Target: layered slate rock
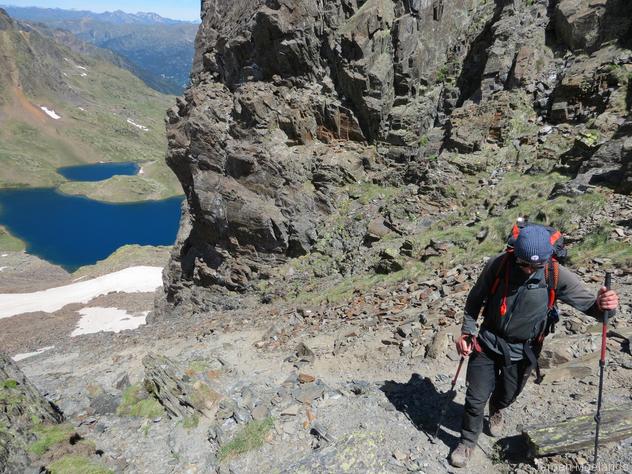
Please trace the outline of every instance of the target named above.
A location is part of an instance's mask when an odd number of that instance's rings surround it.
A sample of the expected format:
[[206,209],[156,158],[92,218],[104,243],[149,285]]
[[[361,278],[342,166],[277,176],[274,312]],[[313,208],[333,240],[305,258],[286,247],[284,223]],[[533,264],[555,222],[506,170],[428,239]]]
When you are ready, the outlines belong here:
[[557,6],[555,14],[555,24],[557,33],[561,40],[572,50],[584,50],[590,52],[594,51],[607,42],[615,40],[624,43],[631,40],[628,35],[632,26],[632,16],[629,3],[625,0],[561,0]]
[[[465,0],[344,0],[223,0],[204,2],[190,89],[167,114],[168,149],[167,161],[180,180],[187,197],[175,248],[164,274],[165,298],[156,305],[156,318],[184,316],[240,306],[239,296],[267,279],[274,283],[286,277],[275,272],[291,259],[317,252],[336,262],[312,273],[319,278],[330,270],[341,274],[398,269],[379,265],[386,227],[399,237],[408,235],[386,224],[387,207],[376,206],[352,221],[342,208],[355,198],[353,185],[410,186],[429,208],[453,208],[461,196],[454,186],[461,176],[490,175],[478,182],[494,184],[505,171],[537,173],[558,170],[575,178],[562,193],[581,193],[591,184],[607,185],[618,192],[629,192],[630,180],[626,123],[632,101],[631,13],[624,0],[499,1]],[[485,205],[490,216],[502,216],[505,205]],[[272,295],[262,295],[262,301],[271,301]],[[417,207],[411,214],[425,213]]]
[[210,381],[194,371],[185,371],[171,360],[163,355],[148,354],[142,360],[145,371],[144,387],[147,391],[160,402],[170,417],[184,417],[198,414],[213,418],[219,407],[222,396],[211,385]]
[[[166,305],[158,305],[158,314],[180,315],[205,309],[212,298],[205,289],[211,287],[242,291],[286,259],[308,253],[323,233],[322,219],[336,208],[337,192],[347,184],[369,179],[364,163],[381,159],[372,143],[386,143],[384,156],[398,163],[418,155],[419,137],[434,124],[444,83],[436,78],[450,51],[454,51],[469,36],[476,36],[493,12],[490,6],[474,0],[449,2],[370,0],[366,2],[307,0],[241,1],[204,2],[191,86],[168,113],[169,164],[182,183],[187,199],[175,250],[165,274]],[[215,300],[209,307],[226,303]]]
[[60,423],[64,418],[57,408],[47,401],[32,383],[25,376],[9,356],[0,352],[0,472],[23,472],[30,465],[27,453],[27,445],[34,440],[33,425],[45,423]]

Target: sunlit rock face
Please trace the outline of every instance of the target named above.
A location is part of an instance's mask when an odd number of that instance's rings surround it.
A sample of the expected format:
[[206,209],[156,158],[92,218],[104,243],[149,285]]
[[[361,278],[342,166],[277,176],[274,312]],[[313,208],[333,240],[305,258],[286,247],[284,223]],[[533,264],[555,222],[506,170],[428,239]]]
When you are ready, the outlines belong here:
[[[166,160],[181,182],[187,197],[175,250],[164,274],[166,299],[157,306],[157,314],[177,316],[232,304],[225,296],[246,292],[289,259],[310,253],[331,230],[331,216],[336,213],[349,185],[366,182],[419,186],[420,193],[431,193],[459,178],[449,173],[478,170],[461,160],[455,168],[445,161],[435,167],[428,159],[443,153],[479,153],[490,147],[537,145],[537,124],[532,138],[518,137],[516,120],[567,122],[584,120],[587,108],[575,104],[585,99],[567,92],[573,85],[564,83],[565,72],[580,67],[562,58],[567,50],[578,56],[612,44],[608,39],[624,37],[630,26],[629,13],[621,14],[617,2],[605,2],[601,11],[594,1],[565,0],[554,6],[545,1],[419,0],[301,0],[204,1],[190,88],[167,113],[168,152]],[[363,252],[362,237],[374,216],[367,215],[352,226],[365,227],[339,246],[350,261]],[[619,12],[618,26],[590,32],[592,16],[611,17]],[[590,102],[596,114],[604,111]]]

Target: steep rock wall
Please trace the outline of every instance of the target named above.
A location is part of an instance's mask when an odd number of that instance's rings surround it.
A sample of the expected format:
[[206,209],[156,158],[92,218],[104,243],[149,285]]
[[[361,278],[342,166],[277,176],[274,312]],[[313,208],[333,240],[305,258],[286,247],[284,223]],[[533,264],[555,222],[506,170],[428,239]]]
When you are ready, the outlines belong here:
[[[575,84],[571,78],[586,73],[602,47],[624,49],[631,16],[617,0],[604,1],[600,8],[587,0],[538,1],[526,0],[396,0],[270,0],[204,1],[190,88],[167,115],[169,147],[167,162],[179,178],[187,195],[179,234],[172,259],[164,274],[166,297],[157,307],[161,315],[176,316],[230,304],[221,292],[243,292],[289,258],[307,254],[326,232],[326,217],[336,210],[348,184],[365,182],[419,185],[419,192],[435,196],[437,189],[449,187],[461,170],[469,168],[467,155],[493,146],[536,147],[537,124],[552,120],[583,123],[609,107],[589,109],[571,104],[582,101],[585,94],[564,93]],[[454,159],[431,163],[438,153],[461,153]],[[616,26],[604,27],[595,17],[602,19],[618,15]],[[576,39],[580,36],[593,38],[588,45]],[[631,61],[618,58],[624,67]]]
[[438,68],[445,63],[449,51],[469,30],[485,26],[479,15],[490,15],[494,9],[473,0],[451,2],[370,0],[366,2],[309,0],[301,1],[205,1],[190,89],[168,113],[169,164],[182,183],[188,198],[176,250],[165,275],[168,300],[173,307],[192,298],[190,293],[215,284],[233,290],[244,290],[252,280],[264,275],[267,267],[290,257],[307,253],[318,238],[320,219],[335,207],[336,188],[367,177],[363,163],[377,158],[371,143],[384,142],[393,146],[395,159],[416,154],[419,137],[434,124],[442,86],[436,79]]

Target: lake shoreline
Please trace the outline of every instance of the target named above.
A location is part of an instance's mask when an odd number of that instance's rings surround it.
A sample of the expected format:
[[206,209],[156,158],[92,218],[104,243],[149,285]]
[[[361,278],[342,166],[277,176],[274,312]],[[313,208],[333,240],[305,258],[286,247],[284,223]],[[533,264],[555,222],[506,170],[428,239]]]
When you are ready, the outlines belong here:
[[135,244],[143,246],[169,246],[174,243],[179,226],[182,198],[176,197],[161,200],[124,203],[101,202],[81,196],[66,195],[54,188],[30,188],[19,190],[0,190],[0,224],[7,229],[6,243],[16,249],[18,242],[9,235],[22,241],[28,254],[36,255],[71,272],[85,265],[90,265],[105,259],[123,246]]
[[[50,181],[50,185],[33,185],[26,183],[6,183],[0,187],[0,191],[7,190],[34,189],[54,189],[63,194],[70,196],[82,196],[99,202],[116,204],[127,203],[135,203],[149,201],[159,201],[177,197],[184,197],[184,193],[179,182],[173,173],[161,161],[155,160],[139,161],[103,162],[78,164],[57,168],[55,173],[56,179]],[[58,171],[80,168],[119,167],[125,165],[132,165],[135,169],[135,173],[115,173],[100,179],[76,180],[68,178]]]

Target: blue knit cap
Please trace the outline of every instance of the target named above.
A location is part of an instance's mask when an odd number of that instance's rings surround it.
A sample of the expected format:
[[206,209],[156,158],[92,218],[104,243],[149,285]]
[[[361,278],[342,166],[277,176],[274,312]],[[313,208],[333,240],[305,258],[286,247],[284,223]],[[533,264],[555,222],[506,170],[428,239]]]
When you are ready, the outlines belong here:
[[550,241],[550,233],[546,228],[536,225],[529,225],[521,229],[514,245],[514,253],[517,258],[535,264],[544,263],[553,255],[553,247]]

